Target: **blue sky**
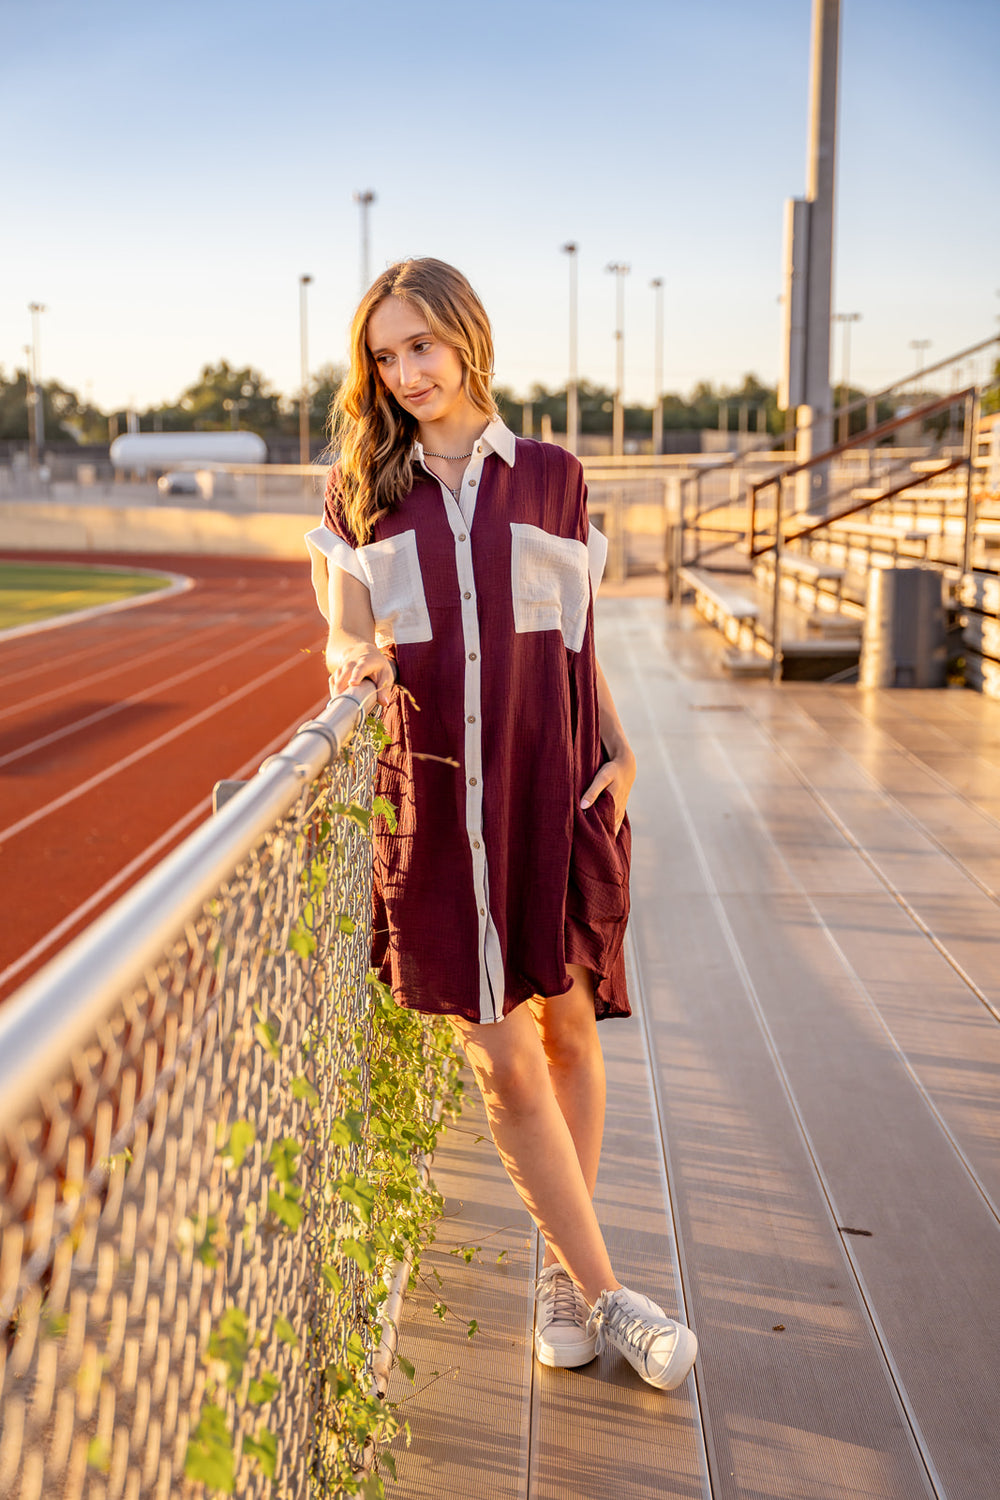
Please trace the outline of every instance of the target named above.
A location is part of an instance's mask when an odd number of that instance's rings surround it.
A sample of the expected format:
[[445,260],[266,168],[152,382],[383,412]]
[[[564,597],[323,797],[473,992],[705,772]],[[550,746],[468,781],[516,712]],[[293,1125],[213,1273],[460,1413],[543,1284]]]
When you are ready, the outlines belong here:
[[[626,399],[652,399],[654,275],[665,278],[664,387],[687,391],[698,378],[735,382],[749,369],[770,380],[778,374],[782,202],[805,191],[811,1],[674,1],[510,0],[504,5],[368,3],[163,1],[158,7],[1,0],[0,87],[6,127],[0,272],[0,363],[9,375],[30,335],[27,301],[44,301],[41,371],[105,405],[173,400],[209,360],[254,365],[285,392],[298,385],[298,275],[310,272],[310,365],[342,360],[359,278],[358,188],[373,188],[372,270],[406,254],[433,254],[458,264],[479,288],[496,327],[498,380],[518,390],[566,378],[568,266],[560,244],[580,243],[580,373],[613,383],[614,278],[603,272],[608,260],[627,261]],[[1000,307],[1000,163],[995,120],[1000,31],[998,0],[843,0],[835,305],[864,315],[852,334],[852,379],[873,388],[911,368],[910,339],[931,338],[933,359],[994,332]]]

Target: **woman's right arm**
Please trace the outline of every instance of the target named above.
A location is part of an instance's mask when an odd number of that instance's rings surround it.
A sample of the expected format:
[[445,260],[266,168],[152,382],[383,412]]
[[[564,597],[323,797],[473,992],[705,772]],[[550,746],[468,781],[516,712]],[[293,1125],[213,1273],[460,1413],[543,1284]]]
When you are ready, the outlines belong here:
[[331,571],[330,604],[330,626],[326,652],[326,662],[331,681],[331,696],[336,696],[370,678],[375,684],[379,702],[385,707],[395,680],[393,665],[375,645],[375,625],[368,591],[364,584],[341,568],[333,567]]

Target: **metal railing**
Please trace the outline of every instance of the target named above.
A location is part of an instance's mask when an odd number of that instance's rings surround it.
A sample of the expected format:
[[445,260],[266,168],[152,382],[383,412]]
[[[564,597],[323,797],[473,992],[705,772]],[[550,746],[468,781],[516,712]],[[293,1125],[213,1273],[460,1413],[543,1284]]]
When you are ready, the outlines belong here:
[[371,849],[363,823],[350,804],[368,804],[376,752],[367,734],[350,735],[375,696],[336,699],[221,810],[6,1006],[0,1016],[0,1496],[36,1500],[43,1496],[167,1497],[204,1492],[185,1468],[202,1435],[226,1427],[234,1441],[234,1487],[239,1496],[333,1494],[324,1477],[333,1396],[324,1377],[358,1336],[373,1350],[381,1330],[369,1326],[373,1279],[347,1258],[333,1279],[320,1273],[350,1226],[350,1209],[328,1186],[343,1170],[363,1170],[363,1147],[333,1129],[346,1076],[363,1096],[373,1037],[366,1017],[371,930]]

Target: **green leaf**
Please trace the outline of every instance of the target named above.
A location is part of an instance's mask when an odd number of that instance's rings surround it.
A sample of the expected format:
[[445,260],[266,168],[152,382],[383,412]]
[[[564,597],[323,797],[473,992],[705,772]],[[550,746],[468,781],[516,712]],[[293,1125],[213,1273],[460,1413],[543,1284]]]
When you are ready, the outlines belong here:
[[262,1405],[272,1400],[280,1388],[281,1383],[278,1377],[271,1372],[265,1370],[255,1379],[251,1381],[249,1388],[249,1401],[256,1405]]
[[107,1474],[110,1468],[111,1453],[109,1445],[106,1440],[100,1437],[94,1437],[87,1446],[87,1465]]
[[397,820],[396,809],[393,803],[383,796],[379,795],[373,799],[372,810],[372,816],[383,816],[390,833],[395,833],[397,829]]
[[479,1325],[476,1319],[472,1319],[468,1324],[467,1329],[467,1336],[470,1340],[474,1337],[478,1330]]
[[299,1338],[293,1326],[287,1318],[280,1314],[274,1320],[274,1330],[280,1340],[292,1348],[298,1348]]
[[364,1224],[370,1224],[376,1199],[376,1191],[373,1185],[349,1173],[345,1173],[335,1184],[335,1190],[340,1198],[354,1206]]
[[332,1124],[330,1134],[331,1141],[335,1144],[344,1147],[361,1144],[363,1136],[365,1117],[360,1111],[349,1111],[346,1115],[336,1118]]
[[438,1301],[433,1304],[433,1311],[438,1318],[443,1321],[447,1315],[448,1311],[447,1306],[443,1303]]
[[336,930],[348,935],[353,934],[356,929],[356,924],[347,914],[342,912],[337,914],[336,921]]
[[268,1194],[268,1210],[293,1233],[299,1229],[304,1218],[304,1208],[293,1198],[272,1189]]
[[363,1272],[369,1273],[375,1270],[377,1261],[376,1252],[371,1244],[351,1238],[345,1238],[342,1243],[343,1254],[356,1263]]
[[402,1355],[397,1354],[396,1359],[399,1366],[412,1385],[414,1383],[415,1369],[414,1365]]
[[327,1287],[337,1296],[343,1289],[343,1281],[335,1267],[328,1263],[324,1263],[321,1269],[321,1275]]
[[313,1108],[319,1107],[320,1099],[318,1092],[308,1079],[301,1075],[296,1075],[291,1082],[291,1091],[294,1098],[300,1100],[304,1100]]
[[238,1170],[242,1165],[249,1150],[255,1140],[255,1127],[249,1120],[238,1120],[233,1123],[224,1151],[223,1160],[225,1166],[231,1170]]
[[[256,1037],[264,1048],[273,1059],[277,1060],[280,1055],[280,1049],[278,1045],[276,1032],[273,1024],[260,1018],[254,1028]],[[258,1009],[258,1018],[261,1014]]]
[[190,1436],[185,1456],[184,1470],[186,1477],[204,1484],[210,1488],[232,1495],[234,1486],[234,1460],[231,1436],[227,1427],[225,1413],[213,1403],[207,1403],[202,1406],[197,1425]]
[[227,1388],[233,1391],[237,1387],[250,1349],[247,1315],[239,1308],[227,1308],[221,1316],[217,1326],[210,1334],[208,1351],[211,1358],[221,1360],[227,1367]]
[[263,1425],[254,1436],[246,1435],[243,1440],[243,1451],[256,1461],[263,1472],[270,1479],[274,1478],[277,1454],[277,1438]]
[[288,947],[303,960],[310,958],[317,948],[317,940],[313,933],[308,930],[304,919],[300,919],[289,933]]
[[279,1182],[286,1183],[294,1181],[296,1173],[296,1163],[302,1149],[298,1142],[289,1137],[284,1137],[274,1143],[268,1158],[270,1166]]

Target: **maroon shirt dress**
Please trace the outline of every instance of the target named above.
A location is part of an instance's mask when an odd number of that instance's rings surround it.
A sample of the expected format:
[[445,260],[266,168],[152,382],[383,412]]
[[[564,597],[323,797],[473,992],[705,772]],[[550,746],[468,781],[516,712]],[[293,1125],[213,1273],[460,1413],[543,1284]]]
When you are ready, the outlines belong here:
[[378,758],[375,790],[398,809],[395,833],[375,819],[373,962],[400,1004],[421,1011],[495,1023],[527,997],[560,995],[572,987],[566,964],[581,965],[594,973],[596,1018],[630,1015],[622,948],[629,909],[630,832],[627,818],[615,835],[613,797],[605,791],[587,811],[578,804],[605,756],[600,742],[592,602],[606,556],[607,542],[588,522],[582,468],[576,459],[557,446],[516,438],[496,418],[478,440],[457,498],[423,467],[420,444],[414,448],[414,487],[399,506],[376,521],[370,542],[359,547],[341,518],[331,477],[323,525],[307,535],[318,602],[329,618],[329,572],[344,568],[368,587],[380,650],[397,662],[399,681],[383,717],[390,741]]

